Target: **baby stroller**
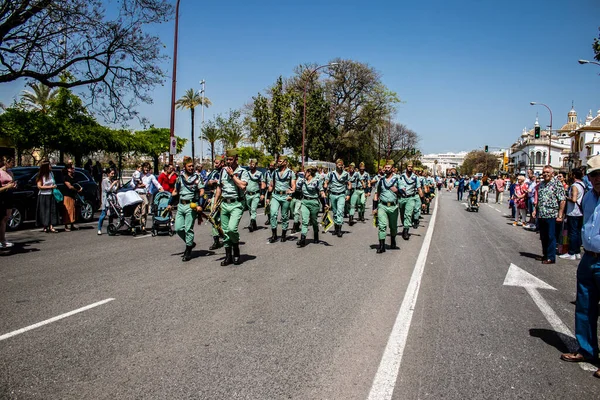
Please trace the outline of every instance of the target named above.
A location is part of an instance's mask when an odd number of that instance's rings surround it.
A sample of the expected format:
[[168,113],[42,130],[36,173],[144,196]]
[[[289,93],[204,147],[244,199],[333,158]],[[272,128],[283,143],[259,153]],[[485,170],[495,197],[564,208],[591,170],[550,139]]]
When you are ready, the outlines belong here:
[[468,210],[478,212],[479,208],[478,199],[478,191],[474,190],[470,190],[469,193],[469,203]]
[[[107,231],[110,236],[114,236],[120,231],[122,227],[126,226],[128,231],[134,236],[142,229],[141,220],[141,205],[143,201],[139,194],[130,189],[128,190],[120,190],[116,193],[109,193],[107,196],[107,202],[109,222],[107,227]],[[114,218],[117,218],[118,223],[114,224]]]
[[174,232],[172,225],[172,219],[170,210],[166,211],[172,196],[170,192],[164,191],[155,194],[152,206],[153,213],[152,230],[152,236],[156,236],[160,232],[168,232],[169,236],[173,236]]

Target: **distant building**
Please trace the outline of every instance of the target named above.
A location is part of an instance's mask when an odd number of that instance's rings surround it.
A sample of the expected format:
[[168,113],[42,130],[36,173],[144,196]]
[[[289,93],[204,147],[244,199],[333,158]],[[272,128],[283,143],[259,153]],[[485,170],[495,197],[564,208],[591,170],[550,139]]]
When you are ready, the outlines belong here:
[[422,164],[427,167],[430,171],[434,171],[434,175],[446,176],[446,171],[457,170],[462,164],[468,152],[464,151],[457,153],[451,153],[453,152],[434,154],[427,154],[422,156],[421,159]]
[[578,126],[569,132],[569,136],[572,138],[570,150],[566,157],[567,166],[572,168],[586,165],[589,158],[600,153],[600,108],[594,118],[590,109],[584,124]]

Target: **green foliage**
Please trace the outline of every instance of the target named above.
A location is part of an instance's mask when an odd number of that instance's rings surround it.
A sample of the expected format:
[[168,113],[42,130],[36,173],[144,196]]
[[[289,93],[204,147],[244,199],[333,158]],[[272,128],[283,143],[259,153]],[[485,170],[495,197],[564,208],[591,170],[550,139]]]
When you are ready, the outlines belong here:
[[257,159],[259,165],[263,164],[265,156],[262,151],[259,150],[252,147],[238,147],[238,163],[241,165],[248,165],[250,159]]
[[460,169],[463,174],[471,175],[480,172],[487,176],[495,173],[498,171],[499,165],[498,159],[494,155],[481,150],[473,150],[466,155],[463,163]]
[[594,39],[592,46],[595,55],[594,59],[600,62],[600,35],[599,33],[599,37]]
[[216,117],[216,125],[220,133],[220,139],[224,144],[224,149],[237,148],[240,142],[242,142],[246,137],[244,130],[244,122],[242,118],[241,111],[231,109],[227,117],[220,115]]
[[221,132],[217,126],[215,121],[209,121],[202,127],[202,134],[201,138],[209,142],[211,149],[211,165],[214,165],[215,149],[215,145],[217,141],[221,140],[222,136]]

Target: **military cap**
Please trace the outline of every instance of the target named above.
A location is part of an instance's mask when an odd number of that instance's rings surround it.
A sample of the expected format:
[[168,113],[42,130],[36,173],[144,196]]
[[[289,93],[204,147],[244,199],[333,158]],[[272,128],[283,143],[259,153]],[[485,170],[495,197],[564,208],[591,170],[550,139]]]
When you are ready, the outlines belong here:
[[230,149],[229,148],[226,152],[226,156],[229,157],[237,157],[238,155],[238,149],[234,148]]
[[411,161],[410,160],[407,164],[407,167],[410,167],[408,166],[412,167],[413,166],[413,162]]
[[279,160],[283,161],[287,161],[288,158],[287,155],[280,155],[279,158]]
[[344,162],[341,158],[336,160],[336,164],[341,163],[343,164]]
[[216,155],[214,159],[216,160],[214,161],[221,161],[223,160],[223,156],[221,155]]
[[394,160],[393,160],[389,159],[391,160],[386,160],[386,165],[390,165],[393,166],[394,164]]
[[183,159],[183,165],[186,165],[190,163],[193,163],[193,159],[191,157],[187,156],[186,155]]
[[253,158],[252,158],[247,162],[252,163],[257,163],[257,159]]
[[355,163],[353,161],[351,164],[350,162],[350,167],[355,167]]
[[360,168],[364,168],[365,166],[364,162],[360,162],[359,167]]

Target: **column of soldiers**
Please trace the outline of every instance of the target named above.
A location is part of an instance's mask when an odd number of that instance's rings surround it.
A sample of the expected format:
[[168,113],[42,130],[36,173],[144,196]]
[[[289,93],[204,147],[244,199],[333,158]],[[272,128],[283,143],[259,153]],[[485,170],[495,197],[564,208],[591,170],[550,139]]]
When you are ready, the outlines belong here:
[[[391,239],[389,249],[397,249],[398,221],[402,227],[403,240],[410,240],[409,230],[418,228],[421,211],[429,212],[428,205],[435,190],[435,182],[427,173],[424,177],[421,171],[413,171],[413,163],[407,163],[405,172],[399,173],[392,160],[387,160],[384,168],[371,178],[365,170],[365,164],[360,162],[358,172],[352,162],[346,170],[343,160],[338,159],[334,170],[327,172],[320,166],[310,166],[305,169],[289,169],[287,156],[280,156],[276,162],[272,162],[264,174],[257,169],[257,159],[250,159],[248,171],[238,165],[236,150],[228,150],[225,158],[215,157],[214,168],[204,181],[196,174],[188,171],[187,165],[178,180],[176,192],[181,194],[181,212],[178,206],[175,230],[187,244],[182,260],[188,261],[194,244],[193,221],[204,208],[211,210],[211,216],[220,214],[220,227],[214,221],[212,230],[213,242],[209,249],[214,250],[224,246],[226,254],[220,265],[240,264],[239,234],[238,227],[243,213],[246,208],[250,215],[249,232],[257,232],[257,209],[260,202],[264,202],[268,220],[264,223],[272,228],[268,243],[286,242],[290,218],[294,221],[293,232],[301,232],[300,238],[296,243],[298,247],[306,246],[309,225],[313,231],[313,243],[319,243],[318,211],[332,212],[334,229],[333,235],[342,238],[345,213],[350,227],[357,222],[365,222],[366,199],[373,193],[373,212],[379,240],[377,254],[386,252],[385,238],[389,229]],[[277,234],[281,224],[281,235]],[[185,208],[189,204],[195,206]]]

